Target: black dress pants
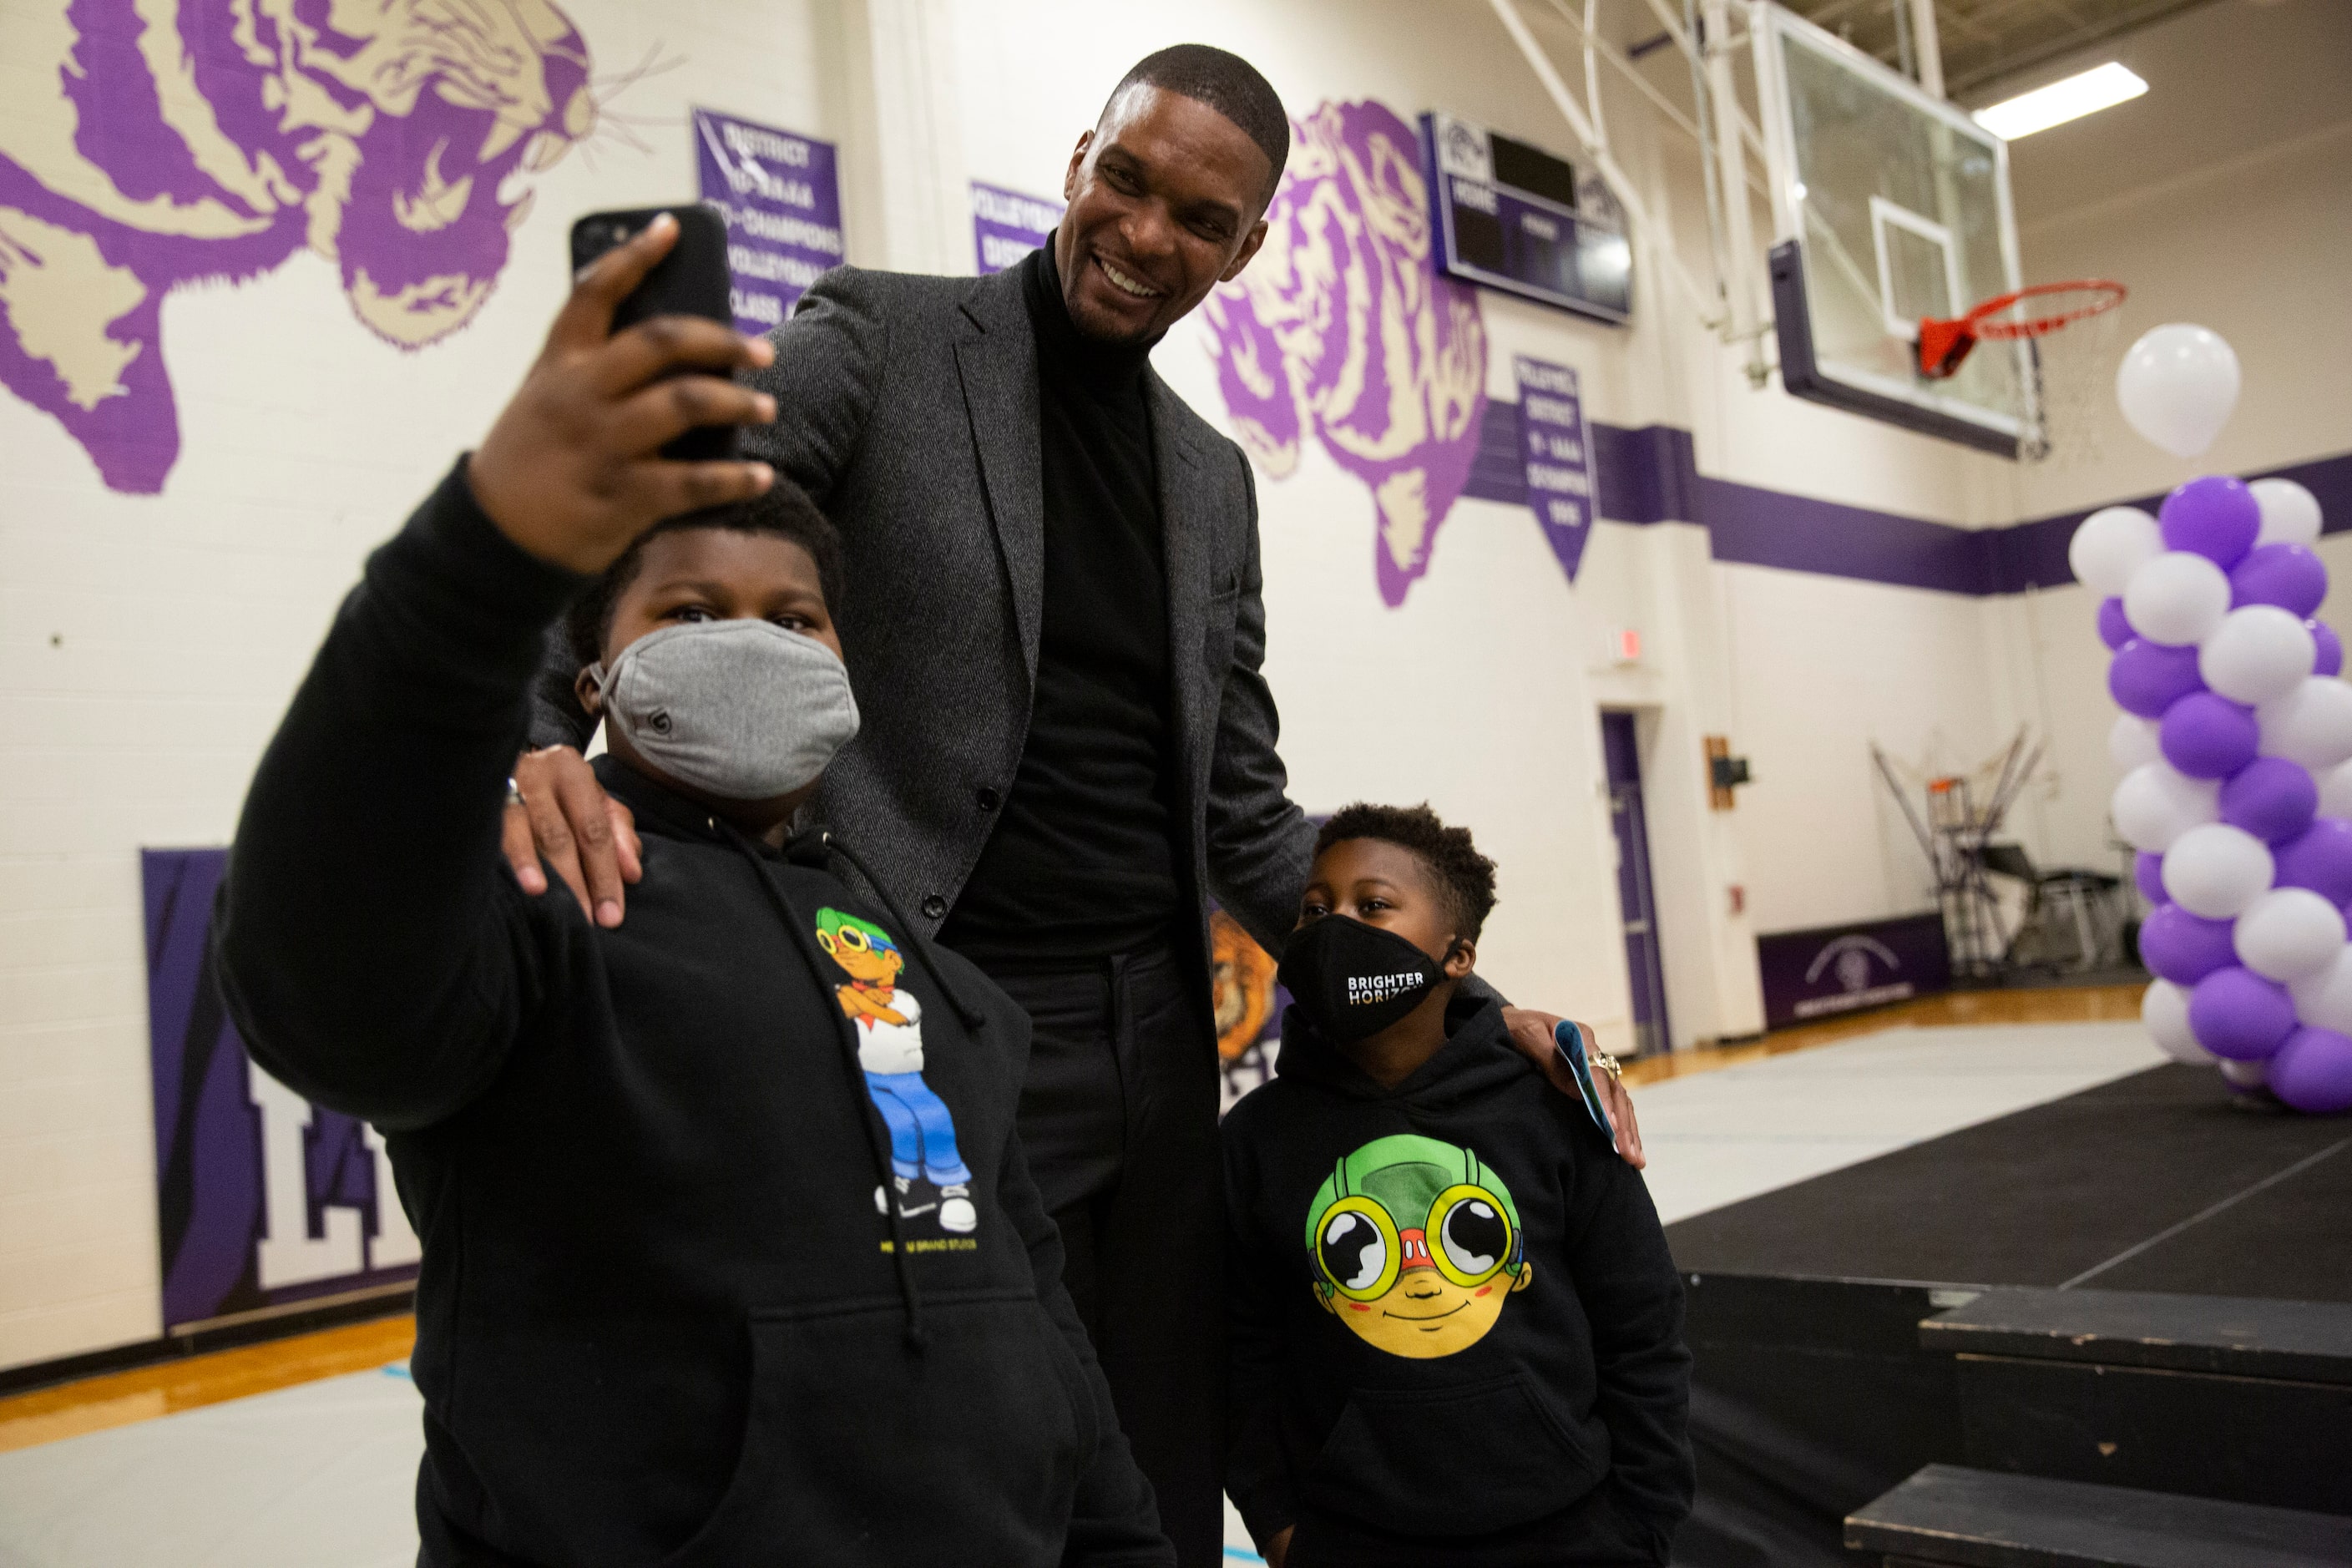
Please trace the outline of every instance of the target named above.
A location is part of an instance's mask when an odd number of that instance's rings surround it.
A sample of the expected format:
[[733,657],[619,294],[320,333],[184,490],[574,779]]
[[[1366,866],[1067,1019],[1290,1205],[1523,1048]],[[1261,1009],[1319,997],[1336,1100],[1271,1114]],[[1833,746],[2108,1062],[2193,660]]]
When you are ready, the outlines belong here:
[[1034,1037],[1018,1120],[1028,1164],[1066,1244],[1067,1286],[1091,1336],[1124,1431],[1156,1494],[1160,1519],[1185,1568],[1207,1568],[1222,1560],[1224,1361],[1222,1188],[1217,1127],[1219,1083],[1206,979],[1189,952],[1171,945],[1065,966],[985,963],[982,966],[1031,1016]]

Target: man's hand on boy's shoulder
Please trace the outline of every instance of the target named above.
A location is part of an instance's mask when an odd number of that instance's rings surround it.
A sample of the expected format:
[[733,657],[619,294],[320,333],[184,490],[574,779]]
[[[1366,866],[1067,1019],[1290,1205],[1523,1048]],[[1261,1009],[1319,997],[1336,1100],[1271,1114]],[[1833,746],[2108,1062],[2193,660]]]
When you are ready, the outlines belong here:
[[[1582,1098],[1572,1069],[1560,1054],[1555,1032],[1561,1017],[1532,1010],[1506,1006],[1503,1015],[1514,1046],[1542,1071],[1554,1089],[1573,1099]],[[1589,1055],[1591,1076],[1611,1121],[1616,1154],[1638,1171],[1647,1166],[1632,1098],[1616,1074],[1607,1071]],[[1578,1023],[1578,1031],[1588,1043],[1595,1037],[1589,1026]]]
[[589,763],[571,746],[553,746],[526,752],[516,761],[514,778],[518,798],[510,798],[503,824],[502,848],[520,884],[528,894],[543,895],[549,887],[542,863],[552,868],[593,922],[607,929],[620,925],[625,906],[625,886],[642,879],[642,847],[629,807],[606,795]]
[[774,482],[769,464],[745,461],[684,462],[662,457],[660,447],[695,427],[773,422],[773,399],[729,378],[733,371],[764,368],[774,357],[768,343],[702,317],[660,316],[614,332],[614,313],[676,242],[677,223],[666,215],[582,271],[526,377],[467,464],[467,480],[477,503],[512,543],[541,560],[584,575],[600,572],[656,521],[697,509],[757,498]]

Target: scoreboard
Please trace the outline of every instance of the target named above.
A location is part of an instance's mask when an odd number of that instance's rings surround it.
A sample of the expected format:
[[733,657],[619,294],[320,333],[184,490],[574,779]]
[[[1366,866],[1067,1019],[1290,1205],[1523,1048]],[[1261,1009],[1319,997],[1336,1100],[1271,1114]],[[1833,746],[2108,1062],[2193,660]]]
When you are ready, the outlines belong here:
[[1622,214],[1599,180],[1580,183],[1574,167],[1560,158],[1448,113],[1433,111],[1422,119],[1440,268],[1449,276],[1616,323],[1626,321],[1631,312],[1631,250]]

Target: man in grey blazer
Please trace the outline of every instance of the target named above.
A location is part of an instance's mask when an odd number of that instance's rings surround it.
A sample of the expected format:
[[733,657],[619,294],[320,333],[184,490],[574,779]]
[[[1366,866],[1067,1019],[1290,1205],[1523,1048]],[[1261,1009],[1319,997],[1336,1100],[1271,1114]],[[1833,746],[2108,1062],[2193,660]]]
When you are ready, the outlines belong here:
[[[804,488],[841,526],[850,566],[837,625],[865,722],[824,777],[822,816],[932,931],[971,955],[1030,1011],[1036,1026],[1021,1130],[1034,1174],[1066,1237],[1069,1279],[1168,1531],[1188,1565],[1219,1559],[1223,1367],[1217,1072],[1206,983],[1210,897],[1276,953],[1296,921],[1315,830],[1286,795],[1274,701],[1260,671],[1265,643],[1255,495],[1247,459],[1150,371],[1150,346],[1255,254],[1287,149],[1288,121],[1262,76],[1225,52],[1187,45],[1147,58],[1120,84],[1068,166],[1066,216],[1049,249],[992,279],[947,279],[835,269],[772,334],[774,365],[755,378],[780,415],[745,446]],[[507,840],[520,879],[543,890],[542,854],[604,924],[618,924],[636,858],[625,812],[604,801],[576,753],[593,727],[572,701],[566,659],[546,686]],[[1556,1078],[1549,1015],[1523,1014],[1515,1033]],[[1629,1109],[1617,1090],[1622,1152],[1640,1160]]]

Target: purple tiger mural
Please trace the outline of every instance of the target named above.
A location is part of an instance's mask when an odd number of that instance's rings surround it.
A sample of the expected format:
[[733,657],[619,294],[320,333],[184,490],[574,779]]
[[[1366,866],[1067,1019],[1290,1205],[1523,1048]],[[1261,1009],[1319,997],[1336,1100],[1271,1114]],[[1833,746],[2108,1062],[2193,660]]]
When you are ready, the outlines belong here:
[[1269,213],[1265,246],[1239,279],[1211,294],[1205,315],[1221,389],[1237,439],[1276,479],[1291,474],[1308,434],[1371,491],[1376,514],[1375,577],[1384,602],[1394,608],[1428,568],[1436,532],[1468,479],[1486,399],[1486,341],[1475,290],[1434,273],[1425,174],[1415,130],[1382,104],[1324,102],[1296,129],[1288,166]]
[[[156,493],[179,455],[178,422],[158,323],[165,294],[196,279],[249,279],[307,248],[336,263],[353,313],[386,342],[412,351],[463,327],[487,299],[509,257],[509,235],[528,216],[530,174],[550,168],[596,123],[587,47],[564,14],[544,0],[14,0],[0,8],[0,55],[18,92],[0,123],[0,384],[59,421],[88,453],[112,490]],[[26,95],[22,84],[46,80],[53,91]]]

